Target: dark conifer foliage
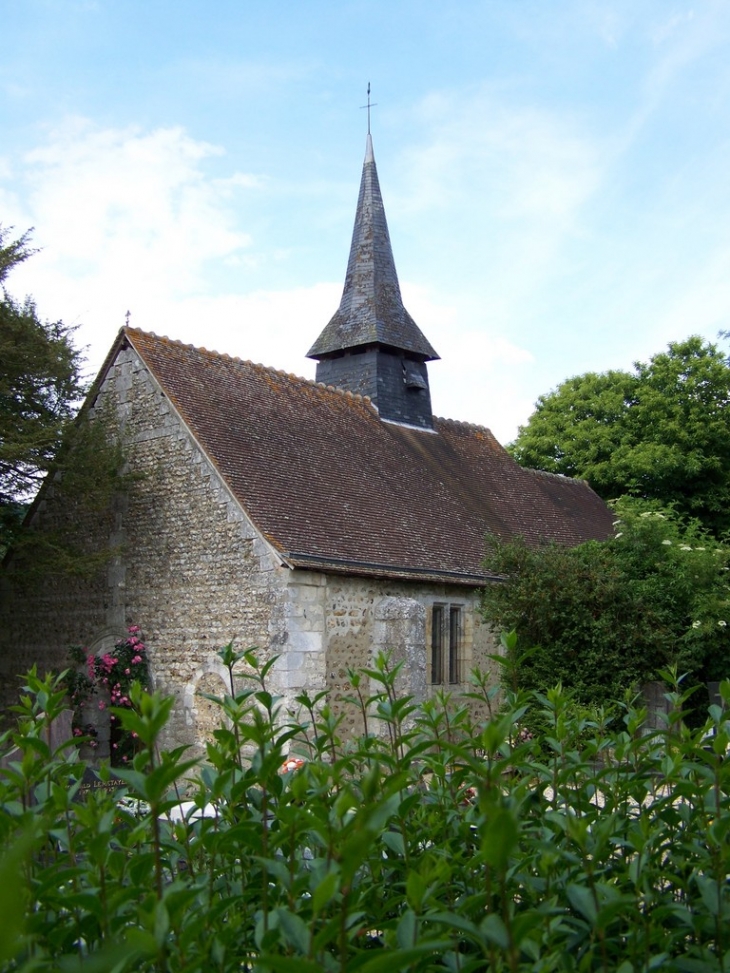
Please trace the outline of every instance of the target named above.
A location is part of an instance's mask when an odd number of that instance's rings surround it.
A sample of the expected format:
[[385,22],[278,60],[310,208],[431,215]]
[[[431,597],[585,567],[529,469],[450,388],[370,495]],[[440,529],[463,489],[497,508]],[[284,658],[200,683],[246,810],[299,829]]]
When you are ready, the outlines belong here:
[[0,550],[6,547],[17,530],[25,503],[32,498],[57,455],[66,429],[86,391],[82,377],[82,355],[73,343],[73,329],[59,321],[51,323],[40,319],[33,301],[29,296],[20,302],[10,294],[6,286],[7,277],[14,268],[32,255],[28,232],[16,239],[11,239],[8,231],[0,227],[0,380]]

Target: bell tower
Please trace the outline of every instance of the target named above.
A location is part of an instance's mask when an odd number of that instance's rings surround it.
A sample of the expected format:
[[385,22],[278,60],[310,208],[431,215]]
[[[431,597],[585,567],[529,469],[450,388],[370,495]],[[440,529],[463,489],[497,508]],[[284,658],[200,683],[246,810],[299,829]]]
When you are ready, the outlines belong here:
[[376,168],[371,137],[368,133],[354,228],[343,292],[339,308],[308,352],[309,357],[317,360],[317,381],[370,397],[382,419],[426,429],[434,428],[426,362],[440,358],[403,305]]

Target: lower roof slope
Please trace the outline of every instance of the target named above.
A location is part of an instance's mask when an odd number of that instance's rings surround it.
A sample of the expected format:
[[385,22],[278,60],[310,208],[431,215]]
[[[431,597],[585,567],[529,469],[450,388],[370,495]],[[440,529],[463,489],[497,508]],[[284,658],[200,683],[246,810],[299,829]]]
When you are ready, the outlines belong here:
[[569,545],[611,534],[612,514],[585,482],[521,469],[485,428],[436,418],[436,434],[381,421],[371,401],[297,377],[126,327],[119,339],[132,345],[255,525],[290,565],[381,576],[439,578],[473,584],[486,577],[482,564],[487,533],[505,538],[522,534],[529,543],[551,540]]

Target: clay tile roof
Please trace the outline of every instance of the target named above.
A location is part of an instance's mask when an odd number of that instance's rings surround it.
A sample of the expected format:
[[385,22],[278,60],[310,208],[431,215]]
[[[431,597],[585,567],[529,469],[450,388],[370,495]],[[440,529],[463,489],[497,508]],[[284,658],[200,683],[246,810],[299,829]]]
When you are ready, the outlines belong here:
[[611,535],[612,514],[585,482],[521,469],[486,428],[436,418],[434,433],[382,421],[369,400],[285,373],[127,328],[123,332],[259,531],[290,565],[379,576],[437,578],[474,584],[485,577],[482,565],[486,535],[524,536],[531,544],[550,539],[568,545]]
[[359,346],[377,344],[409,352],[425,360],[439,359],[438,355],[403,305],[373,152],[371,138],[368,134],[359,195],[344,289],[339,308],[308,352],[308,357],[321,358],[343,350]]

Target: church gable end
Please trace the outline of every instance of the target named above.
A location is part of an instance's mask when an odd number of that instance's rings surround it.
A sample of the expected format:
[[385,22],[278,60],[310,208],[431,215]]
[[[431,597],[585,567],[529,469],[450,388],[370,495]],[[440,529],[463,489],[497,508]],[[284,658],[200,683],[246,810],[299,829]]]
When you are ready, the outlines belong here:
[[[99,549],[113,545],[117,551],[93,581],[80,585],[72,578],[59,578],[28,591],[13,591],[12,565],[8,573],[2,609],[2,656],[8,688],[12,693],[20,650],[25,660],[58,670],[63,669],[69,644],[91,645],[100,630],[123,632],[130,623],[143,626],[155,688],[176,697],[166,742],[192,742],[203,737],[195,694],[199,680],[204,689],[215,670],[216,651],[236,634],[243,645],[260,645],[265,652],[284,622],[280,606],[286,589],[285,570],[245,514],[135,350],[123,338],[96,392],[97,398],[113,403],[122,421],[129,465],[136,482],[118,510],[112,532],[105,518],[97,518],[95,528],[102,533],[93,540]],[[44,500],[44,518],[63,519],[64,511],[55,508],[52,492]]]

